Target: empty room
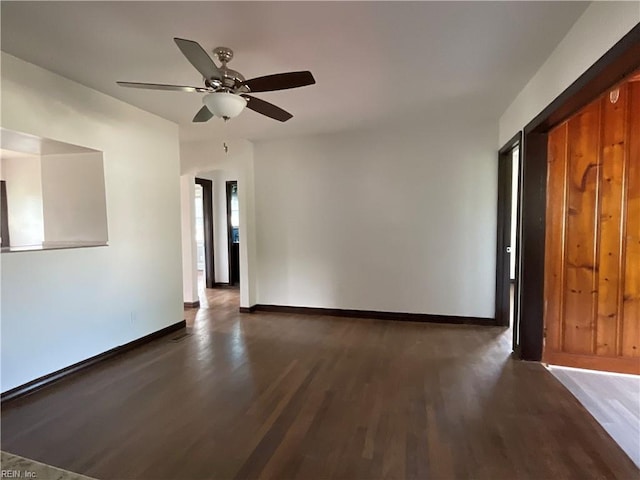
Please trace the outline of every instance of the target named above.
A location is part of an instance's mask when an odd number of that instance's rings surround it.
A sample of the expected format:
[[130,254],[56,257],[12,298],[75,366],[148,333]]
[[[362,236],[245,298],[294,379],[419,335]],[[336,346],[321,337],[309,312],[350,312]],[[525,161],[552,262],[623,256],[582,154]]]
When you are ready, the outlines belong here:
[[640,479],[640,4],[636,1],[301,2],[127,1],[4,1],[0,2],[0,338],[0,456],[2,478],[130,480],[305,479]]

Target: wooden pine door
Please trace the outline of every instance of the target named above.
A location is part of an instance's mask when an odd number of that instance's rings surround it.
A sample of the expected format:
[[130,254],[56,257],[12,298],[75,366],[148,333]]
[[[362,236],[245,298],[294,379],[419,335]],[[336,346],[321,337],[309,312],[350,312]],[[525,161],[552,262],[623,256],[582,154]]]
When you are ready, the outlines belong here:
[[620,372],[640,374],[640,81],[625,83],[600,97],[549,133],[545,259],[545,340],[543,361],[553,364]]

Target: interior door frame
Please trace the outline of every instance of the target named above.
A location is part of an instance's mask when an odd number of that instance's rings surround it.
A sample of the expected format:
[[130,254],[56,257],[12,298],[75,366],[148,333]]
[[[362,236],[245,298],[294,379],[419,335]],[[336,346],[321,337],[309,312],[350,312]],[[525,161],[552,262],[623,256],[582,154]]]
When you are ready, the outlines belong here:
[[194,182],[201,186],[203,193],[202,197],[203,203],[203,225],[204,233],[205,265],[205,277],[206,288],[214,288],[215,284],[214,242],[213,231],[213,181],[196,177]]
[[[516,245],[511,245],[511,219],[512,215],[513,149],[520,146],[523,132],[517,132],[498,152],[498,194],[497,217],[496,268],[495,315],[496,326],[509,326],[510,320],[510,290],[511,286],[510,271],[510,259],[513,254],[516,259],[516,268],[514,302],[514,326],[516,317],[517,291],[518,279],[517,256],[518,235],[516,235]],[[516,232],[518,232],[518,224],[516,219]],[[507,247],[511,247],[511,252],[507,252]],[[518,209],[519,200],[514,208]],[[521,153],[517,162],[520,164]]]
[[231,200],[232,188],[235,184],[237,190],[237,180],[230,180],[226,182],[226,198],[227,220],[227,230],[228,252],[228,281],[229,285],[234,285],[232,271],[232,248],[233,240],[231,220]]
[[544,340],[544,279],[547,159],[547,137],[550,130],[595,99],[605,91],[628,76],[640,67],[640,24],[638,24],[608,51],[525,127],[521,157],[522,170],[521,197],[521,232],[519,245],[521,250],[520,295],[520,359],[538,361],[542,359]]

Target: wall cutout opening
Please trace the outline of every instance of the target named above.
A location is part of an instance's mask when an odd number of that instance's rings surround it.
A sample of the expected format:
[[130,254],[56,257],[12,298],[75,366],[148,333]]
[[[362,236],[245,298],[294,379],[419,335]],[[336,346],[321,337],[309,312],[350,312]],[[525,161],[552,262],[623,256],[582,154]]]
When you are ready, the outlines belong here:
[[2,252],[86,247],[107,245],[108,235],[103,156],[101,151],[5,129],[1,129],[0,156],[0,179],[2,183],[2,203],[0,211],[2,227]]

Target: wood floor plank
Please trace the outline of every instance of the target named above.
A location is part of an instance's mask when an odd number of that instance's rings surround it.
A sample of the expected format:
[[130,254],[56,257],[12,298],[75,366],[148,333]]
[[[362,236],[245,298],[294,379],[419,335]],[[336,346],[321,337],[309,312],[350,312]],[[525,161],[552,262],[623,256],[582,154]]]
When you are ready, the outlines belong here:
[[189,336],[176,343],[165,337],[31,395],[2,406],[2,450],[104,480],[319,479],[465,479],[638,478],[640,471],[571,394],[542,365],[510,359],[510,330],[494,327],[431,324],[267,313],[238,314],[238,292],[230,288],[203,293],[200,310],[186,310]]

